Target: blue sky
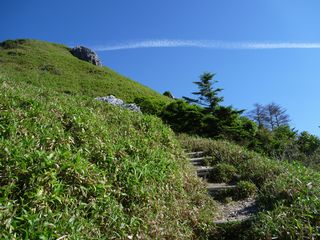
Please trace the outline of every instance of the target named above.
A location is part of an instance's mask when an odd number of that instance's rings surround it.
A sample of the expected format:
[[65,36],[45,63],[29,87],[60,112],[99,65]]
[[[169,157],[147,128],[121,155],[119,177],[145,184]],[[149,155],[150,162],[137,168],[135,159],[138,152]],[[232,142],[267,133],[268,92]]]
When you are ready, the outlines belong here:
[[[266,104],[273,101],[286,108],[292,120],[291,125],[300,131],[306,130],[319,136],[320,114],[317,107],[320,102],[320,73],[319,69],[320,57],[320,32],[319,28],[320,18],[320,0],[203,0],[194,1],[184,0],[167,0],[155,1],[139,0],[133,1],[125,0],[99,0],[95,1],[73,0],[27,0],[10,0],[1,4],[0,25],[0,40],[20,38],[31,38],[62,43],[71,46],[80,44],[100,50],[107,49],[98,53],[104,64],[129,77],[162,93],[169,89],[176,97],[187,96],[196,89],[192,81],[196,81],[201,73],[208,71],[217,73],[218,87],[224,88],[222,94],[225,98],[224,104],[233,106],[239,109],[251,109],[254,103]],[[135,49],[107,50],[115,46],[130,47],[140,45]],[[140,48],[144,46],[150,46],[150,40],[154,48]],[[173,47],[160,47],[169,44]]]

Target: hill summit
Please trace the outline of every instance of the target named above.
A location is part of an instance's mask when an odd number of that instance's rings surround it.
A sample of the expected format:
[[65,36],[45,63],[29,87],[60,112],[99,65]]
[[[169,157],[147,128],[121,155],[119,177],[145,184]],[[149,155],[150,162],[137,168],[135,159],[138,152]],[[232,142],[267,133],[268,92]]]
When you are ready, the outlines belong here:
[[[75,94],[79,94],[90,97],[100,97],[109,95],[113,95],[129,103],[136,98],[143,97],[160,101],[168,102],[168,98],[141,84],[119,74],[107,67],[100,67],[79,59],[72,55],[70,48],[63,45],[35,40],[23,39],[18,40],[9,40],[5,41],[0,44],[0,73],[17,80],[25,82],[32,85],[71,95]],[[83,54],[84,48],[81,48],[79,54]],[[99,65],[98,59],[94,59],[95,63]]]

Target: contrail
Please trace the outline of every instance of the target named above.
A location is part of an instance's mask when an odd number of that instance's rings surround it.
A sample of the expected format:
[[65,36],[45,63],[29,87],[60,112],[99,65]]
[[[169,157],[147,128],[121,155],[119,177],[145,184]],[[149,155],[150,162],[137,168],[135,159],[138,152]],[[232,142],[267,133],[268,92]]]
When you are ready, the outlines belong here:
[[189,47],[197,48],[218,49],[240,50],[251,49],[320,49],[320,43],[314,42],[251,42],[226,42],[222,41],[202,40],[174,40],[164,39],[162,40],[150,40],[136,41],[121,43],[112,45],[105,45],[93,47],[94,51],[110,51],[131,49],[148,48],[166,48]]

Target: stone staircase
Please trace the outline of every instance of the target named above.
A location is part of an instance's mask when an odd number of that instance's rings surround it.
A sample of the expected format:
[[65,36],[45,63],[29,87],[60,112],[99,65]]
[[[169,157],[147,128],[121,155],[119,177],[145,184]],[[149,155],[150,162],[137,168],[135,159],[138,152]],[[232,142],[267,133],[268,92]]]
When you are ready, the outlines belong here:
[[207,185],[208,194],[217,201],[218,205],[218,218],[214,219],[214,223],[221,224],[246,220],[253,216],[258,211],[258,207],[256,202],[254,198],[249,198],[244,200],[238,201],[232,201],[226,204],[224,201],[227,197],[232,195],[232,192],[236,189],[236,185],[220,182],[221,183],[211,182],[209,177],[213,174],[213,167],[206,166],[206,160],[207,158],[201,150],[197,152],[193,152],[187,153],[191,164],[196,168],[197,174]]

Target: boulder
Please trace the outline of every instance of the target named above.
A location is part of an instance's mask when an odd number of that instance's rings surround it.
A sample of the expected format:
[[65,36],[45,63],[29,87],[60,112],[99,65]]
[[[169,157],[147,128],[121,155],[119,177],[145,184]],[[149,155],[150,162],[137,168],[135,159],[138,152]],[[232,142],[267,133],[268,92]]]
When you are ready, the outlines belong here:
[[102,64],[97,54],[92,50],[83,46],[77,46],[71,49],[71,53],[76,57],[80,59],[91,63],[97,66],[102,66]]
[[96,100],[101,101],[108,103],[112,105],[121,107],[135,112],[141,112],[141,111],[140,107],[133,103],[129,104],[124,103],[124,101],[115,97],[116,96],[110,95],[109,96],[103,97],[97,97]]

